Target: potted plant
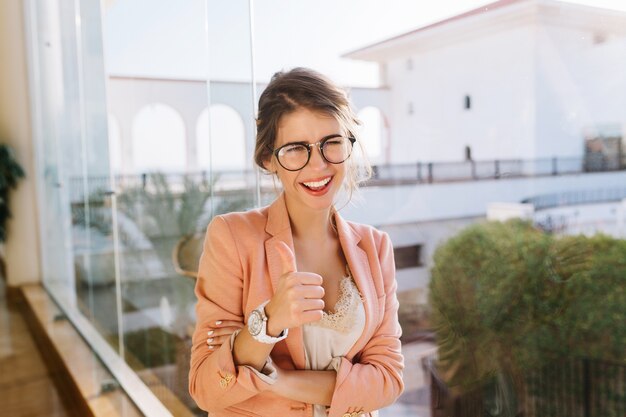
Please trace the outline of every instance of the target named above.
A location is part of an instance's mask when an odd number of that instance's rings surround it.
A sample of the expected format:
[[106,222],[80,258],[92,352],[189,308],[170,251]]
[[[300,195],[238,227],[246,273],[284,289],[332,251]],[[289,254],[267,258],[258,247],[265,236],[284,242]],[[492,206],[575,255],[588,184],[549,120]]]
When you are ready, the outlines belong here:
[[[25,176],[24,171],[16,159],[12,150],[8,145],[0,144],[0,246],[7,240],[7,221],[11,216],[10,207],[9,192],[12,188],[16,188],[19,180]],[[0,275],[5,276],[5,267],[3,258],[0,252]]]

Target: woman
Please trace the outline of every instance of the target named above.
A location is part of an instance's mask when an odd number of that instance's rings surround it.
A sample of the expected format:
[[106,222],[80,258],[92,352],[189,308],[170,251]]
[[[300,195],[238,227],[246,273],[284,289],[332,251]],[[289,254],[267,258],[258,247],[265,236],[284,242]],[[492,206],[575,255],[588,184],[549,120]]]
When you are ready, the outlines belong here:
[[397,316],[398,307],[392,245],[387,235],[371,227],[344,221],[333,206],[343,187],[351,194],[358,181],[358,168],[352,156],[357,121],[344,92],[323,76],[311,70],[299,68],[275,75],[260,97],[255,163],[280,178],[284,191],[270,206],[244,213],[232,213],[215,217],[208,227],[196,285],[197,307],[197,325],[194,333],[189,382],[190,393],[200,407],[214,416],[341,416],[377,415],[376,410],[393,403],[403,390],[402,371],[404,366],[400,342],[401,331]]

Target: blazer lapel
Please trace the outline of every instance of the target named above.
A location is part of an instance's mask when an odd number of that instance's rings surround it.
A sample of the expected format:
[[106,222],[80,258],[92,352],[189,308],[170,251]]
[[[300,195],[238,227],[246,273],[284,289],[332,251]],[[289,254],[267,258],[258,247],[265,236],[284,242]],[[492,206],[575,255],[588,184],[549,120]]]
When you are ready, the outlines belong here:
[[[272,236],[265,243],[265,250],[270,278],[273,290],[272,293],[276,292],[282,272],[282,260],[276,248],[279,242],[283,242],[287,244],[291,250],[295,253],[289,218],[284,199],[284,192],[279,197],[269,208],[266,228],[266,232]],[[289,329],[289,334],[285,341],[295,364],[296,369],[304,369],[306,365],[306,360],[302,330],[299,326],[298,328]]]
[[266,226],[266,232],[272,236],[265,243],[266,254],[273,291],[275,294],[282,271],[282,265],[280,256],[276,248],[277,244],[282,241],[288,245],[293,253],[294,247],[289,218],[284,199],[284,194],[281,194],[269,208]]
[[[336,211],[334,216],[337,227],[340,243],[354,280],[362,296],[364,305],[366,321],[364,330],[356,343],[346,357],[350,359],[364,347],[369,337],[371,324],[376,310],[376,291],[372,279],[369,261],[366,253],[359,245],[361,237]],[[282,265],[280,256],[275,246],[281,241],[286,243],[295,253],[289,218],[284,199],[283,192],[269,208],[266,231],[271,237],[265,241],[265,250],[273,293],[276,292],[282,272]],[[289,335],[285,341],[293,359],[297,369],[305,369],[306,361],[302,329],[298,328],[289,329]]]
[[334,218],[338,229],[339,239],[354,280],[361,294],[364,306],[365,314],[365,324],[363,332],[346,356],[351,360],[357,352],[361,350],[368,341],[374,315],[376,313],[377,293],[373,283],[372,275],[367,254],[359,245],[361,237],[336,211]]

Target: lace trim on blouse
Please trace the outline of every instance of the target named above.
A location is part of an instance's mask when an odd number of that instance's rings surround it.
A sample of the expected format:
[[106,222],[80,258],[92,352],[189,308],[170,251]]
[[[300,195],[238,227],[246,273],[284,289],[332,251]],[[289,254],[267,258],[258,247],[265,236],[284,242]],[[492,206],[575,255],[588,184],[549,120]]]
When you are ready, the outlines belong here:
[[335,308],[335,312],[331,313],[323,311],[323,316],[321,320],[310,324],[314,326],[328,328],[344,333],[349,333],[355,324],[357,315],[357,309],[363,300],[354,280],[352,278],[349,270],[346,265],[348,276],[342,277],[340,284],[340,294]]

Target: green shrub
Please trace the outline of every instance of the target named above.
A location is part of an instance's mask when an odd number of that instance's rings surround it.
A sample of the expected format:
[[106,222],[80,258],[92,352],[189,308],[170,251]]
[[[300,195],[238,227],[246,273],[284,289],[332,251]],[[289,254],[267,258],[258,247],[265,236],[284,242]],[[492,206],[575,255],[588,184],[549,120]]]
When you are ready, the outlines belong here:
[[538,369],[554,360],[573,357],[592,358],[625,363],[626,329],[626,242],[601,235],[592,237],[578,236],[558,238],[540,231],[527,222],[515,220],[504,223],[488,222],[469,227],[436,250],[430,286],[431,317],[439,349],[438,369],[448,385],[461,392],[493,383],[494,378],[509,375],[514,379],[528,371]]
[[12,215],[10,210],[9,197],[9,191],[16,188],[19,180],[25,177],[25,172],[18,162],[12,149],[8,145],[0,144],[0,243],[4,242],[7,236],[6,225],[7,221]]

